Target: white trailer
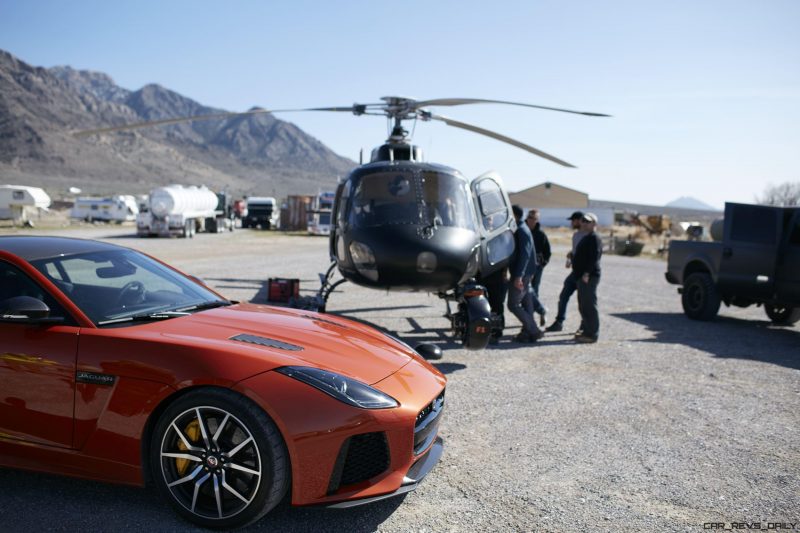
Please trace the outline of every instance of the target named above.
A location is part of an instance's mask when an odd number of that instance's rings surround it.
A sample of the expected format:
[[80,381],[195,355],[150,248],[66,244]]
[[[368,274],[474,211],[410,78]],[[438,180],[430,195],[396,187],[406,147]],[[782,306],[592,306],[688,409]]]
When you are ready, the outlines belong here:
[[174,185],[152,189],[149,195],[148,210],[137,215],[137,235],[142,236],[168,236],[179,235],[190,239],[198,231],[219,232],[233,229],[232,221],[226,215],[225,194],[218,195],[205,187]]
[[138,202],[134,196],[130,195],[119,195],[107,198],[91,197],[78,197],[70,213],[70,218],[81,219],[91,222],[96,220],[109,222],[113,221],[118,223],[136,220],[139,210]]
[[51,203],[51,199],[43,189],[35,187],[16,185],[0,185],[0,219],[9,220],[13,220],[15,224],[33,224],[31,217],[36,214],[37,215],[43,210],[47,210]]

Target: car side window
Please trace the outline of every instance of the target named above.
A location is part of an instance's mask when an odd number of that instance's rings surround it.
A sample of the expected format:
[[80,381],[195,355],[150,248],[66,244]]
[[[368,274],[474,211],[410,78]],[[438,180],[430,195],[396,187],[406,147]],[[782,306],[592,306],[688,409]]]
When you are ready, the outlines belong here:
[[16,267],[4,261],[0,261],[0,302],[19,296],[27,296],[43,301],[50,309],[50,317],[69,317],[63,309],[55,300],[51,295],[42,288],[26,274]]
[[738,242],[771,245],[776,244],[777,238],[778,218],[779,211],[773,207],[746,205],[737,205],[735,208],[731,233],[731,239]]
[[800,215],[796,219],[794,226],[791,231],[789,242],[792,246],[800,247]]

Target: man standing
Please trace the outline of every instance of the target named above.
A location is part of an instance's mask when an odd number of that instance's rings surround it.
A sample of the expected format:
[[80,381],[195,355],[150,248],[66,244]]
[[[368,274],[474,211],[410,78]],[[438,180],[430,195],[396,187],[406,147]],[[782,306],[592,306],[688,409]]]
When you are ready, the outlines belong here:
[[[555,322],[544,331],[551,332],[559,332],[563,330],[563,324],[566,318],[566,311],[569,300],[577,288],[577,280],[574,276],[574,272],[570,272],[564,281],[562,290],[559,296],[558,310]],[[571,268],[572,264],[572,260],[578,244],[586,234],[581,228],[581,220],[584,215],[582,211],[576,211],[566,220],[570,220],[572,229],[576,230],[572,237],[572,249],[567,255],[566,268]]]
[[542,231],[539,221],[539,210],[535,208],[530,209],[526,218],[526,223],[531,231],[533,238],[537,264],[536,270],[531,281],[533,303],[535,312],[540,313],[540,325],[544,326],[546,322],[546,309],[541,303],[539,296],[539,288],[544,268],[550,260],[551,254],[551,250],[549,240],[546,234]]
[[581,230],[586,232],[586,235],[577,245],[572,262],[573,274],[577,281],[577,286],[579,309],[582,319],[582,333],[576,337],[576,342],[587,343],[597,342],[599,330],[599,316],[597,298],[597,288],[600,278],[600,261],[602,254],[602,241],[595,231],[598,217],[591,213],[586,213],[581,220]]
[[517,230],[515,234],[515,251],[509,267],[510,273],[508,300],[508,308],[522,324],[522,331],[513,339],[517,342],[535,342],[541,338],[543,334],[536,324],[533,318],[533,305],[531,297],[530,281],[536,268],[536,259],[532,236],[527,225],[522,222],[523,210],[517,205],[513,205],[512,209],[517,223]]

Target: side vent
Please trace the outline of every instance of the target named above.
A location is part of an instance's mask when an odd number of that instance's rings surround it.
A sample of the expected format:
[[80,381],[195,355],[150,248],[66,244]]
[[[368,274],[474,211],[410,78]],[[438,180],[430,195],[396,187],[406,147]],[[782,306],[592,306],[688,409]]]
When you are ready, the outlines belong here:
[[279,349],[290,351],[303,351],[303,347],[264,337],[246,334],[241,334],[228,338],[231,340]]

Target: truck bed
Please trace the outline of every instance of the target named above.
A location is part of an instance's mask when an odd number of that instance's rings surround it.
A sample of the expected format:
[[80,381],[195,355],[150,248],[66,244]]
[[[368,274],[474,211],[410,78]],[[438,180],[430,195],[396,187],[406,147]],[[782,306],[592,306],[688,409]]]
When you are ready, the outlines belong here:
[[669,283],[682,285],[685,276],[699,269],[700,266],[704,266],[703,270],[709,271],[715,279],[719,270],[723,247],[723,242],[707,242],[674,240],[670,242],[668,258],[668,267],[665,277]]

